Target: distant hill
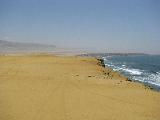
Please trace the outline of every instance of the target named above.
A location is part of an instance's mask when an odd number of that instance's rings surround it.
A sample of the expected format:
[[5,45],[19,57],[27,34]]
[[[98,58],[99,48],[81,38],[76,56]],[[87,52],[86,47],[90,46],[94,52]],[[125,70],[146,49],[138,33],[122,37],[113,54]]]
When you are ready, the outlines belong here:
[[141,53],[89,53],[87,54],[82,54],[79,56],[86,56],[97,57],[101,57],[112,56],[116,56],[114,55],[118,56],[116,55],[121,56],[125,56],[138,55],[147,55],[149,54]]
[[14,42],[2,40],[0,40],[0,52],[1,54],[5,53],[3,54],[8,53],[16,53],[31,52],[52,52],[56,47],[57,46],[51,45],[42,44],[34,43],[30,43]]

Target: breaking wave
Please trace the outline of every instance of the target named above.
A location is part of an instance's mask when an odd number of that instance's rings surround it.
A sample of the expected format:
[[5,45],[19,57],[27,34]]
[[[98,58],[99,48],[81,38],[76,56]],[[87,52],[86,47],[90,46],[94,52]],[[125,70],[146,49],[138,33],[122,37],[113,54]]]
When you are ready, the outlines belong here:
[[130,58],[124,59],[124,60],[121,58],[116,58],[116,59],[113,57],[103,57],[106,67],[107,66],[111,68],[115,71],[119,71],[120,72],[131,79],[142,82],[147,83],[158,86],[159,88],[160,86],[160,66],[157,65],[156,67],[151,64],[143,64],[143,60],[142,62],[140,61],[142,63],[137,62],[137,60],[135,59],[141,59],[139,58],[134,58],[135,60],[135,63],[131,58],[131,60],[130,62]]

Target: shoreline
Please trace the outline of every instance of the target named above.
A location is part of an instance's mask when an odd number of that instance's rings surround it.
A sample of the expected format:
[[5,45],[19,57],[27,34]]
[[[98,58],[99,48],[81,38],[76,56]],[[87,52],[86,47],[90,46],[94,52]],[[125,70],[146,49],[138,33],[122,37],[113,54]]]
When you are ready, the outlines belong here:
[[56,54],[52,53],[48,53],[44,52],[40,53],[35,52],[34,54],[34,52],[32,53],[28,52],[30,53],[22,53],[6,54],[0,54],[0,58],[2,56],[37,56],[41,55],[44,56],[42,55],[49,56],[56,56],[65,57],[63,56],[67,57],[72,56],[84,57],[94,58],[98,60],[99,61],[99,65],[107,69],[108,68],[115,72],[117,72],[123,76],[126,77],[127,81],[139,83],[143,85],[147,88],[155,91],[160,92],[160,86],[158,86],[158,85],[146,82],[143,82],[139,80],[136,80],[128,78],[128,76],[122,74],[121,72],[117,71],[114,70],[106,65],[105,66],[104,59],[101,57],[96,57],[97,55],[94,56],[90,55],[86,56],[86,55],[83,56],[83,54],[81,55],[82,54],[78,55],[70,54],[69,55],[64,53],[60,54],[58,53]]
[[117,71],[114,70],[106,65],[105,66],[104,59],[102,58],[95,58],[101,62],[101,67],[102,65],[105,69],[107,67],[113,70],[114,71],[119,73],[126,77],[128,81],[135,82],[142,84],[146,87],[152,90],[154,90],[160,92],[160,86],[153,83],[145,82],[138,80],[128,78],[128,76],[122,74],[121,72]]

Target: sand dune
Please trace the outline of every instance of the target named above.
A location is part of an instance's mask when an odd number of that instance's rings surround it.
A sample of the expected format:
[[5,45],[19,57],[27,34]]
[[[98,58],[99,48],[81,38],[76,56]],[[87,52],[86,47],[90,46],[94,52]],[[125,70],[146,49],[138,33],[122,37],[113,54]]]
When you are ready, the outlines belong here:
[[96,59],[92,58],[78,57],[60,57],[45,55],[30,55],[26,56],[1,56],[0,59],[0,120],[160,120],[160,108],[159,104],[160,100],[160,93],[146,88],[140,84],[127,81],[125,77],[108,69],[103,68]]

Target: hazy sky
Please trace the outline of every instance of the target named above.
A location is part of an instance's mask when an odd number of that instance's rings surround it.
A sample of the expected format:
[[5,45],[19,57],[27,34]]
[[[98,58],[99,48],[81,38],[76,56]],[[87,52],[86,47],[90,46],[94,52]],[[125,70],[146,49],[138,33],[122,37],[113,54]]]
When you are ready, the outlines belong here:
[[160,53],[160,0],[0,0],[0,39],[13,41],[28,42],[34,42],[52,44],[63,47],[86,48],[103,51],[106,52],[139,52]]

